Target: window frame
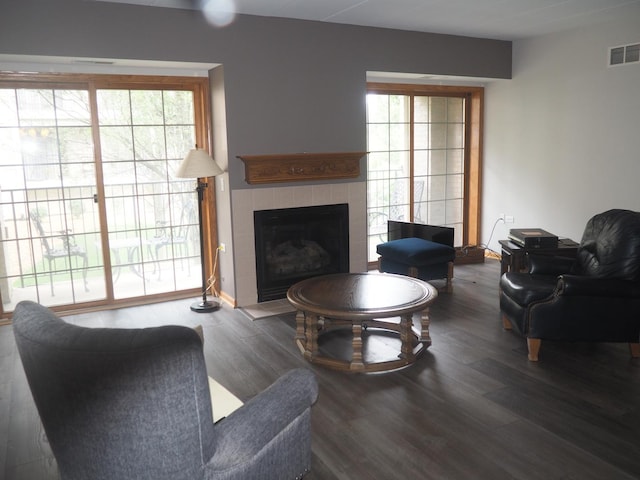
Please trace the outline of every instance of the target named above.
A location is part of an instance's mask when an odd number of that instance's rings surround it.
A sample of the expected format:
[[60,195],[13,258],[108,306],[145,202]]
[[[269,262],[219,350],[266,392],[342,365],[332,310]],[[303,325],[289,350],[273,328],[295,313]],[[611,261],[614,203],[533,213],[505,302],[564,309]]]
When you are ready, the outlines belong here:
[[[484,88],[475,86],[439,85],[424,85],[393,83],[367,82],[367,94],[372,93],[414,96],[422,95],[431,96],[448,96],[465,98],[465,124],[464,177],[463,226],[462,238],[463,246],[479,245],[480,237],[482,171]],[[413,119],[411,119],[410,136],[410,145],[413,145],[414,136]],[[411,178],[413,178],[413,147],[410,151],[410,158]],[[412,206],[414,197],[413,182],[410,182],[410,199]],[[368,266],[375,268],[375,261]],[[411,210],[413,216],[413,206]]]
[[[0,72],[0,85],[7,88],[62,89],[66,88],[85,89],[89,92],[90,102],[95,113],[96,91],[100,89],[161,90],[187,90],[193,92],[195,137],[197,146],[208,151],[212,144],[211,131],[211,108],[209,82],[208,77],[196,77],[145,75],[93,74],[75,73],[32,73]],[[50,307],[55,311],[96,310],[149,303],[149,301],[161,301],[169,299],[186,298],[201,293],[199,288],[166,293],[149,295],[118,300],[113,298],[113,291],[108,291],[107,300]],[[217,226],[215,196],[215,182],[210,182],[211,188],[206,189],[204,198],[201,225],[203,236],[205,273],[207,277],[213,272],[214,264],[213,253],[217,244]],[[97,133],[97,120],[92,118],[93,139],[95,147],[95,162],[100,162],[100,139]],[[99,198],[104,198],[104,185],[102,176],[98,175],[96,179]],[[0,303],[0,325],[6,323],[1,320],[10,318],[11,312],[4,312]],[[106,226],[106,218],[101,218],[101,224]],[[110,265],[105,261],[105,269]]]

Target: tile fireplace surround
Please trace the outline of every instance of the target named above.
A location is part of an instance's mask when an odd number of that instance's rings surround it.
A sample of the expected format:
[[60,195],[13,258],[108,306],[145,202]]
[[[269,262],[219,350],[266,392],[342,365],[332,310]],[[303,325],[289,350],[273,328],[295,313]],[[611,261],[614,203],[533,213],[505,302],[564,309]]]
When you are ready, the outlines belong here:
[[275,187],[234,190],[232,194],[233,237],[236,287],[235,297],[238,307],[257,304],[257,280],[255,264],[254,223],[253,211],[260,210],[312,206],[345,203],[349,204],[349,248],[351,272],[362,272],[367,270],[366,207],[366,182],[351,182],[317,185],[288,186],[280,185]]

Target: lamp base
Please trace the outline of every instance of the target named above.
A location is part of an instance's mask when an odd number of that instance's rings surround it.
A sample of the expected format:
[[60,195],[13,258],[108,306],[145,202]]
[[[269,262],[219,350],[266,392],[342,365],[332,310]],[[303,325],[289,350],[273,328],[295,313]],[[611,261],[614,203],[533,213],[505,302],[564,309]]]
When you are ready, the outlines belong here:
[[205,313],[215,311],[221,309],[221,304],[219,300],[209,301],[210,300],[205,301],[201,300],[190,305],[190,309],[195,312],[200,313]]

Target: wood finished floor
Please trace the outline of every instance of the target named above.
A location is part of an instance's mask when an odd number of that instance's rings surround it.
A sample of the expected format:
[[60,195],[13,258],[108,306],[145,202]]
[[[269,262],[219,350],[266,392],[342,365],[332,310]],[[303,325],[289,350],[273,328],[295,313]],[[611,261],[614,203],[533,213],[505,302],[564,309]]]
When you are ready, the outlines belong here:
[[[190,300],[67,317],[67,321],[88,326],[133,327],[172,323],[204,326],[206,358],[209,374],[244,401],[255,395],[288,369],[303,366],[316,372],[321,392],[312,414],[313,469],[306,479],[539,479],[543,480],[640,479],[640,361],[630,359],[626,345],[543,342],[539,364],[527,360],[524,340],[500,327],[497,287],[499,264],[489,259],[485,264],[456,267],[453,294],[441,294],[431,310],[433,345],[416,364],[394,373],[348,375],[306,363],[294,345],[291,319],[268,318],[250,322],[241,312],[227,309],[211,314],[193,314],[189,309]],[[13,480],[58,479],[56,467],[29,392],[14,344],[11,326],[0,327],[0,479]]]

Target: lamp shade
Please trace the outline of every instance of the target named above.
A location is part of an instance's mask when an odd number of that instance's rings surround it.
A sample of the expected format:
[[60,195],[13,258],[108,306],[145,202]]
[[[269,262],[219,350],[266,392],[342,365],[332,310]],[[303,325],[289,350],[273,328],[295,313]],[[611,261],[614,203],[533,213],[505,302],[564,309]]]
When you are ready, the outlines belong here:
[[180,164],[176,173],[176,176],[180,178],[202,178],[215,176],[224,173],[222,169],[215,161],[205,150],[196,148],[190,150]]

